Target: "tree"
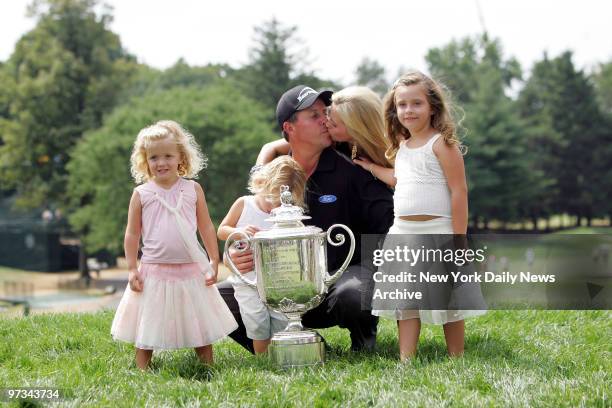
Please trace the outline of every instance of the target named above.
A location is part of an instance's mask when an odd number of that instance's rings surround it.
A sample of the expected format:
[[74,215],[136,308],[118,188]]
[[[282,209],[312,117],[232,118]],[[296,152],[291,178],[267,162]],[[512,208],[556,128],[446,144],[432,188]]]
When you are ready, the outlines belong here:
[[515,104],[505,93],[513,80],[520,78],[520,68],[514,59],[503,60],[500,42],[489,40],[485,35],[479,38],[454,41],[446,46],[428,51],[426,58],[430,72],[450,88],[455,102],[460,105],[465,113],[463,125],[467,130],[464,142],[468,147],[468,153],[465,159],[468,180],[471,217],[475,228],[482,219],[486,228],[489,220],[494,219],[505,221],[517,220],[522,214],[522,205],[531,198],[541,182],[541,173],[529,171],[535,159],[526,148],[525,138],[526,129],[518,114]]
[[276,117],[274,113],[278,100],[285,91],[298,84],[305,84],[315,88],[328,87],[335,87],[332,82],[320,79],[308,68],[309,64],[308,50],[304,48],[298,48],[297,26],[285,26],[276,19],[273,18],[254,28],[253,44],[249,50],[250,60],[248,65],[228,76],[239,87],[254,100],[260,102],[270,113],[270,119]]
[[23,207],[60,206],[65,202],[66,166],[70,151],[84,132],[99,125],[104,115],[113,107],[122,88],[126,85],[135,66],[133,58],[124,51],[118,37],[107,28],[112,18],[107,9],[96,13],[97,0],[47,0],[33,2],[30,7],[30,16],[37,19],[37,26],[21,38],[9,60],[2,67],[3,86],[0,90],[0,109],[4,117],[0,123],[3,144],[0,148],[0,177],[3,189],[14,188],[17,194],[17,205]]
[[532,109],[547,117],[545,120],[560,137],[563,142],[561,149],[552,152],[558,157],[558,166],[553,169],[559,190],[559,210],[575,216],[579,219],[585,217],[589,226],[593,217],[605,214],[608,210],[598,203],[603,192],[609,191],[608,182],[598,176],[609,172],[610,155],[609,144],[610,137],[605,125],[605,120],[598,106],[595,91],[586,74],[574,66],[571,52],[567,51],[550,60],[547,55],[534,65],[532,76],[526,86],[525,91]]
[[471,102],[475,93],[478,92],[476,85],[482,70],[482,63],[487,63],[491,69],[499,71],[504,93],[513,81],[520,79],[522,74],[520,65],[515,58],[503,59],[502,46],[498,40],[490,40],[485,34],[475,38],[465,38],[458,41],[454,40],[444,47],[430,49],[426,55],[426,60],[432,75],[444,83],[453,93],[455,100],[462,104],[466,104]]
[[542,102],[542,96],[549,91],[554,74],[550,71],[550,64],[538,63],[533,67],[531,76],[525,84],[520,93],[517,102],[521,118],[527,123],[527,148],[538,158],[534,163],[534,168],[541,172],[544,176],[546,183],[530,203],[526,203],[526,213],[534,219],[542,217],[548,220],[551,215],[564,212],[563,201],[560,194],[558,177],[562,164],[560,157],[562,151],[567,146],[567,142],[555,128],[550,111],[550,107]]
[[608,214],[610,223],[612,224],[612,203],[609,199],[612,195],[612,183],[608,182],[612,179],[612,61],[599,65],[592,77],[595,90],[598,97],[599,107],[604,116],[601,131],[599,143],[600,148],[597,149],[597,160],[600,164],[601,172],[598,176],[600,180],[609,181],[602,183],[597,200],[597,207]]
[[129,159],[133,143],[138,132],[142,128],[160,119],[173,119],[180,123],[194,135],[208,158],[208,168],[201,173],[198,181],[203,185],[212,219],[216,222],[220,221],[236,198],[245,194],[249,170],[262,144],[275,138],[267,123],[265,111],[235,88],[220,84],[204,87],[176,87],[168,90],[158,91],[133,99],[129,103],[115,109],[105,120],[102,127],[88,133],[78,144],[72,155],[68,168],[70,174],[68,186],[74,210],[70,220],[75,229],[85,231],[85,242],[91,250],[108,249],[116,253],[121,253],[129,200],[134,184],[129,172]]
[[284,26],[275,17],[265,22],[260,26],[254,28],[253,44],[249,51],[250,63],[246,68],[246,73],[248,77],[248,85],[251,90],[249,94],[262,102],[264,106],[275,106],[280,97],[290,86],[292,77],[296,75],[295,65],[298,61],[298,54],[294,51],[297,26]]
[[376,61],[365,56],[360,62],[355,71],[356,81],[358,85],[367,86],[381,96],[384,96],[391,86],[386,79],[386,69]]
[[602,111],[609,115],[612,115],[612,61],[599,64],[593,76],[593,82],[597,94],[600,107]]

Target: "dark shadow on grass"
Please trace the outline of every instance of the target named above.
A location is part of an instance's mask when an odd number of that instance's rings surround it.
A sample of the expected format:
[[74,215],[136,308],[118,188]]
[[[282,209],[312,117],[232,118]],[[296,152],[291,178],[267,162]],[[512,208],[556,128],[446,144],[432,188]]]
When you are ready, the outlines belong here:
[[216,373],[215,367],[202,363],[198,358],[194,357],[187,358],[175,359],[175,365],[167,368],[177,373],[177,375],[187,380],[203,382],[208,382],[212,380]]
[[150,372],[157,375],[178,376],[192,381],[205,382],[211,381],[216,373],[216,368],[203,363],[195,356],[183,357],[185,356],[167,356],[164,358],[156,357],[154,355],[149,368]]
[[19,401],[16,406],[22,408],[20,407],[27,408],[36,408],[45,406],[41,403],[41,402],[33,400],[24,399]]

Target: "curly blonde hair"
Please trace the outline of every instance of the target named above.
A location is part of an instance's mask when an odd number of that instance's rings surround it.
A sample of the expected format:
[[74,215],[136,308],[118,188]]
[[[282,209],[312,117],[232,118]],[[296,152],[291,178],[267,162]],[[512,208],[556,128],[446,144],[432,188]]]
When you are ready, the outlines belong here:
[[186,130],[177,122],[169,120],[161,120],[150,126],[143,128],[138,134],[134,144],[131,156],[131,174],[137,184],[151,180],[153,176],[148,166],[146,150],[150,147],[152,143],[162,140],[166,138],[171,138],[176,144],[179,152],[181,156],[181,160],[178,167],[178,174],[180,177],[193,178],[197,178],[200,171],[206,167],[207,163],[207,159],[202,152],[193,135]]
[[301,207],[305,207],[305,187],[307,179],[305,172],[297,162],[289,156],[284,155],[278,157],[260,168],[251,175],[249,182],[248,190],[253,194],[262,194],[266,200],[271,203],[277,208],[280,204],[280,188],[283,184],[288,186],[293,198],[293,204]]
[[395,94],[398,87],[403,86],[409,86],[419,84],[423,86],[427,99],[432,111],[431,122],[431,126],[440,133],[445,141],[449,145],[457,145],[462,151],[464,150],[459,139],[456,134],[456,126],[453,120],[451,112],[452,106],[445,86],[422,73],[418,71],[411,71],[401,76],[386,95],[383,102],[384,108],[384,120],[386,130],[390,143],[385,155],[391,162],[394,162],[400,143],[405,140],[411,137],[410,133],[400,122],[397,115],[397,109],[395,101]]
[[373,162],[384,167],[391,167],[391,164],[385,156],[385,152],[388,148],[389,144],[385,136],[385,128],[383,120],[383,105],[379,96],[367,87],[359,86],[346,87],[339,92],[335,92],[332,96],[332,104],[341,120],[345,125],[349,134],[353,139],[358,149],[358,155],[364,154]]

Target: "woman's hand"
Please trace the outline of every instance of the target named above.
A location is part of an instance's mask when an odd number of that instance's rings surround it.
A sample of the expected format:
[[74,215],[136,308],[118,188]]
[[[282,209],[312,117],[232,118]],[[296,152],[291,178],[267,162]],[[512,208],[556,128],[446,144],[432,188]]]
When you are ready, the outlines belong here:
[[141,292],[143,288],[143,280],[141,275],[137,269],[131,269],[129,272],[129,277],[128,279],[129,285],[131,289],[132,290],[136,292]]

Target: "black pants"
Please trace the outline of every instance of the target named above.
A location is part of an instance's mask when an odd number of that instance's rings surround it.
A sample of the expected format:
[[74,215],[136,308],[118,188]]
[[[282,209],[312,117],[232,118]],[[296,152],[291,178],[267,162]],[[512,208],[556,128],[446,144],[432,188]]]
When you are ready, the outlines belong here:
[[[373,350],[376,340],[378,318],[372,315],[369,306],[371,298],[371,287],[372,271],[359,265],[353,265],[348,268],[341,277],[329,290],[323,302],[317,307],[305,313],[301,321],[306,328],[326,328],[336,326],[348,329],[350,333],[351,343],[351,350],[355,351],[366,350]],[[229,335],[234,340],[253,353],[252,340],[247,337],[245,328],[240,315],[238,304],[234,297],[233,289],[230,283],[226,281],[218,284],[217,286],[224,300],[233,314],[240,327]]]

